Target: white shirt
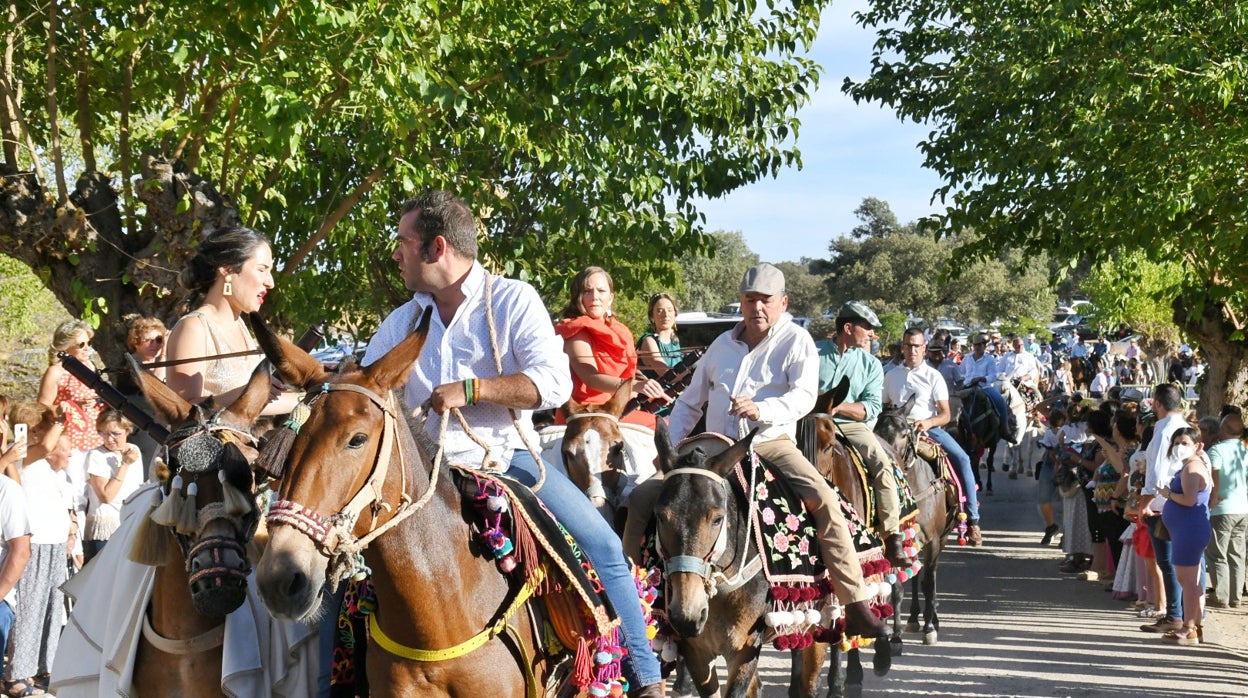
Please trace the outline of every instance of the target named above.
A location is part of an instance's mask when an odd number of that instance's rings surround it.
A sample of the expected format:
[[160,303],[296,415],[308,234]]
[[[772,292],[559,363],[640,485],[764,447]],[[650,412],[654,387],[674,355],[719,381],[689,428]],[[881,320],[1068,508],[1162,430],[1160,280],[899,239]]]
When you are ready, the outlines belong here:
[[962,363],[962,377],[965,384],[969,386],[974,378],[983,377],[988,385],[995,384],[998,372],[997,365],[997,359],[986,351],[981,358],[976,358],[975,353],[967,354]]
[[1071,350],[1070,356],[1074,358],[1087,356],[1087,348],[1085,343],[1076,343]]
[[[562,340],[555,333],[550,317],[537,292],[525,282],[492,276],[492,304],[502,375],[523,374],[533,381],[540,395],[539,409],[549,409],[564,404],[571,395],[572,379]],[[479,263],[474,263],[461,288],[466,297],[447,325],[434,307],[426,344],[407,382],[404,397],[409,408],[421,406],[437,386],[470,378],[500,377],[490,339],[485,304],[486,271]],[[514,450],[526,448],[507,408],[491,402],[460,408],[475,435],[491,446],[488,460],[507,465]],[[389,314],[369,343],[361,364],[368,366],[382,357],[410,335],[425,308],[435,302],[430,294],[416,293],[413,299]],[[443,455],[449,462],[477,468],[487,460],[487,454],[465,432],[454,417],[448,425]],[[537,442],[530,410],[515,410],[519,422],[536,448]],[[425,431],[436,440],[443,416],[430,411]]]
[[[86,489],[88,500],[88,514],[120,520],[120,506],[133,492],[143,485],[144,473],[140,457],[128,467],[124,478],[120,483],[120,488],[110,504],[102,502],[94,489],[88,485]],[[108,480],[114,477],[119,470],[122,460],[122,454],[111,452],[102,446],[87,452],[86,458],[86,471],[89,476],[98,476]],[[127,448],[137,450],[137,446],[128,443]]]
[[[31,534],[27,515],[27,506],[24,493],[20,485],[6,475],[0,474],[0,567],[8,555],[8,541]],[[17,608],[17,585],[3,598],[11,607]]]
[[[671,438],[675,444],[687,436],[702,415],[702,406],[706,405],[706,430],[738,439],[757,426],[760,430],[754,441],[761,443],[785,436],[795,440],[797,421],[814,409],[819,381],[819,359],[814,342],[806,330],[794,323],[791,315],[785,312],[753,350],[737,338],[743,327],[742,323],[716,338],[696,365],[690,385],[683,391],[673,407],[670,420]],[[728,414],[732,397],[749,397],[759,408],[759,421],[741,420]]]
[[1089,388],[1091,392],[1104,393],[1111,385],[1110,383],[1111,377],[1102,371],[1103,372],[1098,372],[1091,382]]
[[948,389],[953,390],[959,388],[963,383],[963,374],[962,367],[951,359],[947,358],[941,361],[939,366],[935,367],[944,378]]
[[41,459],[21,468],[22,486],[28,506],[28,522],[30,527],[32,545],[66,544],[70,529],[70,510],[73,506],[70,483],[64,472],[54,470],[46,459]]
[[1009,380],[1018,379],[1035,383],[1040,378],[1040,367],[1037,358],[1028,351],[1020,352],[1009,352],[998,361],[998,371],[999,377]]
[[[1154,434],[1146,449],[1147,467],[1142,494],[1155,495],[1158,488],[1168,487],[1173,476],[1182,466],[1182,462],[1169,456],[1170,446],[1174,432],[1189,425],[1180,412],[1174,412],[1159,420],[1154,427]],[[1150,503],[1149,509],[1159,514],[1166,501],[1156,496]]]
[[944,377],[935,369],[925,362],[912,369],[903,366],[885,375],[884,388],[884,401],[896,407],[904,405],[914,395],[915,402],[906,416],[913,420],[927,419],[937,415],[937,401],[949,401],[949,392]]

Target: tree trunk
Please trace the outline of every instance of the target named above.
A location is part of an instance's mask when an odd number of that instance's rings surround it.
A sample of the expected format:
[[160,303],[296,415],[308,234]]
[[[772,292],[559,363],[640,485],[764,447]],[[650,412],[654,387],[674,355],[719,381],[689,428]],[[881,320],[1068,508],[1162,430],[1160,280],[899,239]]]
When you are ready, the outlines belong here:
[[1200,314],[1189,313],[1182,297],[1174,302],[1175,322],[1187,332],[1197,343],[1199,351],[1205,362],[1205,374],[1200,384],[1200,398],[1196,408],[1199,415],[1217,415],[1224,405],[1229,404],[1240,406],[1248,405],[1248,345],[1244,341],[1230,339],[1236,330],[1220,303],[1205,303]]
[[[127,234],[118,205],[119,196],[109,175],[88,171],[80,177],[63,206],[33,172],[16,172],[0,164],[0,243],[9,255],[30,266],[72,317],[100,316],[95,345],[108,366],[118,366],[126,349],[122,316],[132,313],[156,317],[169,324],[177,319],[184,291],[177,286],[177,276],[203,236],[238,222],[237,210],[212,185],[177,161],[149,153],[141,159],[138,191],[145,208],[144,222],[135,235]],[[51,327],[43,340],[51,341]]]

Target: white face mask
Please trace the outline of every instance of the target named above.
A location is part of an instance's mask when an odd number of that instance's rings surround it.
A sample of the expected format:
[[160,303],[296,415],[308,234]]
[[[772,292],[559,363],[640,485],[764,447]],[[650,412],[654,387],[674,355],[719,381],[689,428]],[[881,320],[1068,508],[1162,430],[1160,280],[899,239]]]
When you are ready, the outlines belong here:
[[1194,446],[1187,444],[1181,444],[1174,447],[1173,456],[1176,460],[1185,461],[1196,453]]

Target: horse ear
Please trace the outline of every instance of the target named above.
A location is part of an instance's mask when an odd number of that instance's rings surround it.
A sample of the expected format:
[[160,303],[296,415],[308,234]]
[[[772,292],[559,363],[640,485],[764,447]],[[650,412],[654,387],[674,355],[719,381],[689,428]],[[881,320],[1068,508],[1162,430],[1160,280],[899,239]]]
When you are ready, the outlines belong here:
[[567,402],[559,408],[563,415],[565,420],[569,417],[586,412],[586,405],[569,398]]
[[750,431],[746,436],[715,457],[707,468],[725,477],[729,472],[749,454],[752,442],[758,431],[757,427]]
[[384,389],[392,389],[406,382],[425,344],[433,310],[432,303],[424,312],[418,325],[413,333],[375,362],[364,369],[365,375],[378,386]]
[[326,382],[326,374],[324,368],[319,361],[290,341],[273,333],[268,327],[261,314],[257,312],[250,312],[248,316],[253,333],[277,375],[286,383],[306,389],[314,384]]
[[618,418],[622,415],[627,404],[631,398],[633,381],[625,380],[620,385],[610,400],[604,406],[604,411]]
[[269,365],[265,362],[261,362],[254,370],[245,389],[224,412],[239,424],[253,424],[269,401],[272,393],[273,384],[269,374]]
[[671,441],[667,421],[661,417],[656,418],[655,442],[658,460],[658,466],[660,471],[666,473],[671,469],[675,459],[675,450]]
[[840,382],[830,390],[818,396],[814,409],[812,409],[812,414],[825,414],[838,405],[844,402],[850,390],[850,382],[848,376],[843,376]]
[[127,353],[125,357],[128,369],[137,382],[144,396],[155,412],[157,419],[167,425],[180,424],[188,418],[194,406],[184,399],[157,377],[143,369],[133,355]]

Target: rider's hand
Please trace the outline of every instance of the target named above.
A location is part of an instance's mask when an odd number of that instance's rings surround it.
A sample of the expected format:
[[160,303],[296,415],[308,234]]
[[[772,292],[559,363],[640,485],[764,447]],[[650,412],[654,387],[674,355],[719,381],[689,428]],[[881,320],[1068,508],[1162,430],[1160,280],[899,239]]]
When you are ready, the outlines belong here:
[[651,399],[658,400],[664,403],[671,402],[671,398],[663,388],[662,384],[655,380],[651,379],[646,379],[637,386],[637,392],[641,395]]
[[729,413],[730,416],[739,417],[744,417],[754,421],[758,421],[760,416],[760,412],[758,407],[751,398],[743,397],[732,397],[730,400],[731,407]]
[[433,410],[438,414],[443,414],[451,408],[460,408],[467,405],[467,398],[463,381],[457,381],[438,386],[431,394],[430,401]]

